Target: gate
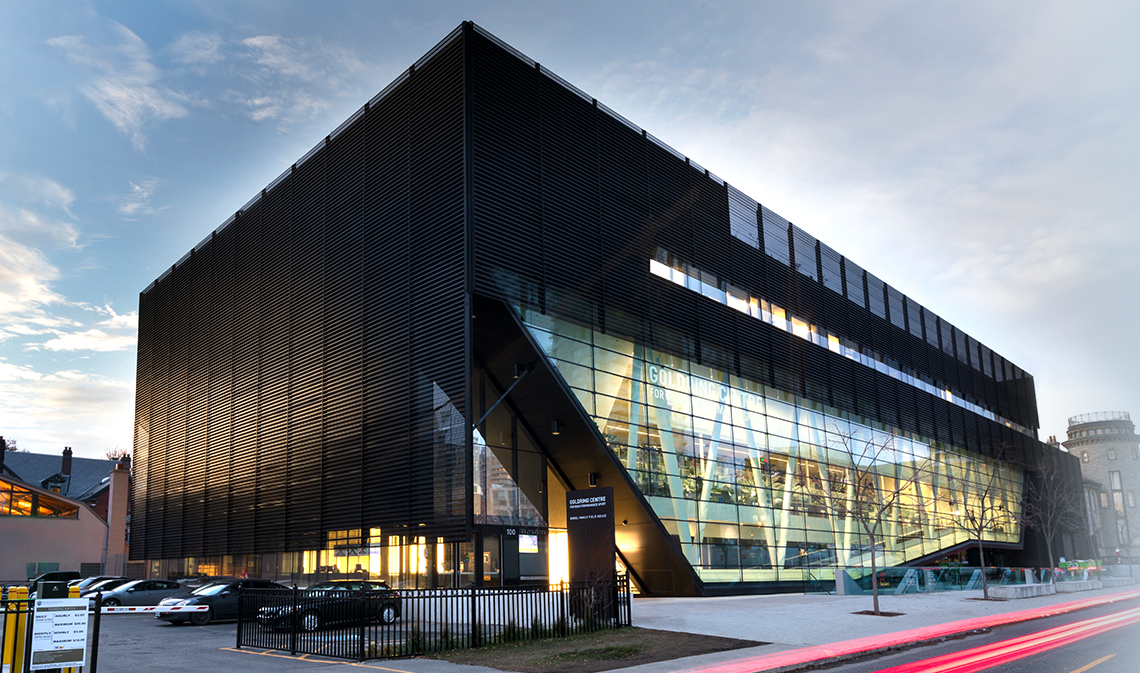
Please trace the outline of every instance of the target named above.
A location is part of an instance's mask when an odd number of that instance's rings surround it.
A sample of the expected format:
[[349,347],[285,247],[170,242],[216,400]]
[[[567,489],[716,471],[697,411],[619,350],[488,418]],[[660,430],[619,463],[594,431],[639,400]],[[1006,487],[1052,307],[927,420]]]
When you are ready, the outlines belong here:
[[404,657],[451,649],[476,647],[486,644],[557,637],[631,625],[630,585],[627,575],[611,580],[571,584],[422,590],[334,591],[251,589],[240,591],[236,647],[251,647],[300,654],[312,654],[357,660]]

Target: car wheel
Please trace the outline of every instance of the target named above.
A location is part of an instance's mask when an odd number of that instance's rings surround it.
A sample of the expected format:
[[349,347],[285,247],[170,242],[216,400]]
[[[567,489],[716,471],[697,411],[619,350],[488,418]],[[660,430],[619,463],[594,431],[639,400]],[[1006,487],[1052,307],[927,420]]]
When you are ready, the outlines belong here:
[[103,600],[102,605],[104,607],[116,607],[121,606],[121,600],[114,598],[107,598]]
[[321,617],[318,612],[311,610],[302,614],[300,618],[300,625],[302,630],[309,632],[315,631],[319,629],[321,625]]
[[204,626],[209,624],[212,619],[212,610],[194,612],[190,613],[190,622],[196,626]]
[[395,621],[398,617],[398,611],[393,604],[384,604],[380,610],[378,616],[380,623],[385,624],[389,624]]

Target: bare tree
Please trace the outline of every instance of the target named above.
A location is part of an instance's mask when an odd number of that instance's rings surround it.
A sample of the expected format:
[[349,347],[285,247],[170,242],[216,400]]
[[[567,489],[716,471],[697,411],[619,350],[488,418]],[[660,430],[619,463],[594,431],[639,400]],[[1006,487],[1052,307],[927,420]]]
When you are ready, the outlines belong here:
[[1013,502],[1012,498],[1016,494],[1013,485],[1014,465],[1009,458],[1010,450],[1006,444],[1000,444],[995,449],[992,460],[967,460],[962,471],[949,471],[945,476],[946,481],[953,486],[956,500],[952,502],[953,514],[948,520],[975,541],[978,549],[984,600],[989,600],[985,556],[985,539],[987,535],[1011,530],[1018,520],[1019,502]]
[[869,551],[873,614],[881,614],[879,601],[878,557],[886,551],[883,542],[893,533],[899,538],[900,523],[919,511],[924,489],[921,483],[931,476],[929,451],[922,449],[915,454],[898,449],[894,436],[866,428],[844,432],[837,428],[832,433],[828,448],[832,455],[826,477],[814,474],[809,481],[812,493],[811,504],[822,509],[831,520],[831,527],[837,538],[850,532],[860,532],[866,543],[862,548]]
[[1045,540],[1050,567],[1054,567],[1057,558],[1054,554],[1054,541],[1060,532],[1079,532],[1086,521],[1082,507],[1083,491],[1079,477],[1066,470],[1056,456],[1046,454],[1026,467],[1030,477],[1027,483],[1023,506],[1018,520],[1025,526],[1039,531]]
[[131,449],[123,449],[117,446],[105,450],[105,455],[108,460],[120,460],[125,457],[129,457],[131,454]]
[[[19,451],[17,444],[17,440],[3,440],[3,450],[16,452]],[[4,439],[1,436],[0,439]]]

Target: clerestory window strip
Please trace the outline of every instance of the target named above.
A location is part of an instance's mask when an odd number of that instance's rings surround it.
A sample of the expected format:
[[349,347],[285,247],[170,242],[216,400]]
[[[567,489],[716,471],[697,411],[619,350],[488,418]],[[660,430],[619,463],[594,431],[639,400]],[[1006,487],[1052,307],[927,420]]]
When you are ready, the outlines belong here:
[[798,337],[955,405],[1032,437],[1032,431],[1022,425],[1000,416],[979,404],[966,398],[964,394],[937,384],[933,380],[901,369],[888,358],[868,347],[860,345],[790,313],[784,308],[723,281],[659,248],[655,259],[648,260],[651,273]]

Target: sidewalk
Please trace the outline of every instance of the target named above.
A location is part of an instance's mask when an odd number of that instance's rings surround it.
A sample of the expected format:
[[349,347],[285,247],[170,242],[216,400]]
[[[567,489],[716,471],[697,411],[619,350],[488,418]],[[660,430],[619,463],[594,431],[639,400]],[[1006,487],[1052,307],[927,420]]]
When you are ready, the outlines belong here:
[[871,596],[781,595],[704,598],[636,598],[633,613],[634,626],[770,642],[770,645],[627,668],[622,673],[749,673],[794,670],[816,660],[852,657],[995,626],[1029,620],[1108,603],[1140,599],[1140,590],[1106,590],[1076,594],[1066,594],[1007,601],[981,601],[981,591],[880,596],[880,610],[905,613],[897,617],[850,614],[871,608]]

